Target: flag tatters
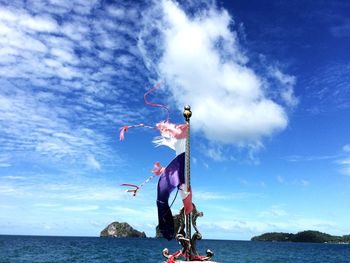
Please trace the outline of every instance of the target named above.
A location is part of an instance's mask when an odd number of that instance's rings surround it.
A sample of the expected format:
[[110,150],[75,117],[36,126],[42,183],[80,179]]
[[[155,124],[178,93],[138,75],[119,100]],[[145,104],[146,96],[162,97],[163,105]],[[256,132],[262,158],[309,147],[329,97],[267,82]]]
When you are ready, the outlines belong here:
[[151,103],[147,101],[147,95],[151,92],[159,87],[160,83],[145,94],[144,99],[146,104],[164,108],[168,114],[167,120],[156,124],[156,127],[148,126],[143,124],[128,126],[123,126],[120,130],[119,136],[121,141],[125,139],[125,133],[131,128],[141,127],[150,128],[157,128],[161,134],[152,141],[157,146],[166,146],[174,150],[176,154],[176,156],[166,168],[162,167],[159,162],[156,162],[152,171],[154,174],[147,178],[143,183],[138,186],[133,184],[123,184],[123,186],[133,187],[130,189],[126,192],[131,192],[135,197],[140,188],[141,188],[155,176],[160,176],[158,183],[157,190],[157,202],[159,226],[160,232],[162,233],[163,237],[169,240],[174,237],[174,223],[173,218],[169,204],[169,198],[172,191],[177,188],[180,192],[183,201],[185,213],[187,216],[193,210],[192,199],[192,191],[185,183],[185,154],[186,142],[188,131],[188,124],[176,124],[169,122],[169,109],[163,105]]

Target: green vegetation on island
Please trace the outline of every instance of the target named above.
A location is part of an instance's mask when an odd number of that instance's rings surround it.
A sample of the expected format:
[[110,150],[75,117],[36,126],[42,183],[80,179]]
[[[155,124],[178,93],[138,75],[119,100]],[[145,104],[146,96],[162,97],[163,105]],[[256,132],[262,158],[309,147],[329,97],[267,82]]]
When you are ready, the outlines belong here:
[[283,242],[300,242],[323,243],[350,243],[350,235],[335,236],[317,231],[308,230],[306,231],[299,232],[296,234],[279,232],[275,232],[265,233],[261,235],[251,238],[252,241],[271,241],[276,242],[274,241]]
[[129,237],[146,238],[146,234],[143,232],[138,231],[133,228],[127,223],[124,223],[114,222],[110,224],[100,232],[100,237],[111,237],[120,238]]

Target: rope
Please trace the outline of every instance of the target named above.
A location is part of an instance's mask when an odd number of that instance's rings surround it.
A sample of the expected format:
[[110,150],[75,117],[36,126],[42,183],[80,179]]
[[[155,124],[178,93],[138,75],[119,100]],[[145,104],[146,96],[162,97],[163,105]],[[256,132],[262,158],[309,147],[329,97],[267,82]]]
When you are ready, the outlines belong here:
[[170,210],[175,201],[177,197],[179,190],[178,188],[175,196],[170,206],[169,207]]

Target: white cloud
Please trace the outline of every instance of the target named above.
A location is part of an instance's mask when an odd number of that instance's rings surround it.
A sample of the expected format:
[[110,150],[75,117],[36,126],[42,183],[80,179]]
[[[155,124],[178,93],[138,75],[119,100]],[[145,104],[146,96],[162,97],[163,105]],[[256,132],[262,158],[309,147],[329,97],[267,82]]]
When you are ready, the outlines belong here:
[[14,194],[16,193],[16,189],[13,186],[9,185],[0,185],[0,194],[3,195],[9,195]]
[[[99,182],[92,182],[91,180],[85,184],[74,182],[69,182],[67,178],[65,183],[44,183],[46,182],[39,183],[37,178],[34,182],[29,178],[24,182],[16,182],[19,180],[1,180],[0,195],[15,198],[22,197],[26,200],[36,200],[38,204],[63,204],[68,202],[69,205],[85,203],[90,204],[92,202],[112,202],[124,200],[127,197],[131,196],[119,187],[110,186],[105,183]],[[47,180],[47,176],[43,177]],[[54,178],[50,178],[50,180],[54,180]]]
[[[158,48],[158,53],[154,51],[147,53],[147,47],[142,37],[147,36],[146,32],[142,33],[139,45],[144,55],[145,62],[150,68],[154,67],[160,78],[164,79],[175,103],[180,108],[187,104],[191,104],[193,111],[192,121],[194,130],[202,134],[209,140],[223,144],[234,144],[244,146],[259,145],[262,138],[284,129],[288,122],[287,114],[283,106],[278,104],[268,97],[266,90],[265,79],[254,72],[255,71],[247,66],[248,59],[239,46],[236,33],[230,30],[232,19],[225,10],[219,10],[212,6],[208,9],[195,15],[191,18],[173,1],[163,0],[154,12],[162,12],[162,21],[156,25],[161,34],[160,38],[155,44]],[[294,78],[276,70],[280,81],[285,87],[282,95],[287,104],[295,104],[293,92]],[[153,29],[150,21],[148,25],[146,17],[146,27],[145,31]],[[152,60],[156,60],[159,58],[157,65],[152,65]],[[151,16],[156,15],[148,13],[144,16]]]
[[339,158],[339,155],[329,155],[311,156],[305,156],[297,155],[294,155],[290,156],[284,157],[284,159],[290,162],[301,162],[318,161],[329,160]]
[[293,88],[296,82],[296,78],[293,76],[288,75],[281,72],[281,70],[275,67],[269,67],[269,72],[273,78],[274,77],[279,82],[281,87],[280,94],[279,94],[283,100],[288,106],[295,107],[299,102],[299,100],[295,97]]
[[111,7],[107,9],[108,13],[112,15],[112,16],[117,18],[119,19],[123,19],[125,16],[125,12],[126,10],[121,8]]
[[223,230],[221,236],[226,235],[230,238],[239,236],[244,239],[249,239],[254,236],[259,235],[265,232],[279,232],[296,233],[300,231],[311,230],[316,230],[333,234],[339,234],[339,227],[333,222],[315,218],[305,218],[298,216],[288,216],[284,211],[280,211],[273,215],[269,213],[260,215],[259,220],[251,219],[236,220],[234,219],[211,220],[201,224],[202,233],[207,232],[206,236],[209,235],[215,238],[215,234],[210,234],[218,230]]
[[276,177],[277,181],[282,184],[286,182],[285,181],[284,177],[283,177],[279,175],[279,176]]
[[6,176],[2,177],[5,179],[16,180],[23,180],[27,178],[23,176],[18,176],[8,175],[10,176]]
[[58,26],[56,20],[50,17],[30,16],[26,16],[28,17],[22,17],[19,19],[20,25],[31,30],[37,31],[40,32],[57,32],[58,30]]
[[64,211],[77,212],[94,211],[99,209],[99,206],[95,205],[89,205],[87,206],[66,206],[62,208]]
[[[69,159],[73,162],[99,170],[112,151],[107,141],[110,136],[105,134],[105,127],[122,125],[124,120],[132,121],[145,118],[138,110],[125,110],[124,102],[116,105],[116,101],[127,101],[126,97],[132,96],[138,91],[133,88],[133,81],[137,82],[142,78],[124,68],[132,63],[138,53],[129,51],[136,48],[136,41],[126,34],[120,34],[119,26],[115,26],[115,20],[104,8],[94,9],[102,4],[98,1],[56,1],[17,1],[15,3],[0,7],[0,75],[1,79],[0,104],[0,142],[3,146],[0,151],[9,155],[8,161],[0,161],[2,167],[12,165],[15,149],[19,154],[27,152],[40,154],[54,160]],[[118,25],[131,35],[135,33],[135,25],[129,22],[119,21]],[[119,6],[128,14],[136,16],[135,10],[128,10],[123,6]],[[129,85],[120,85],[126,78]],[[121,55],[114,55],[115,49],[118,49]],[[94,20],[89,19],[87,14],[94,15]],[[101,46],[105,55],[100,58]],[[69,13],[73,8],[75,12]]]
[[239,200],[246,199],[255,198],[260,195],[259,194],[244,192],[240,192],[227,194],[223,194],[218,192],[200,191],[196,191],[195,196],[196,194],[196,199],[205,201],[214,200]]
[[220,193],[214,192],[206,192],[196,191],[196,199],[201,200],[207,201],[210,200],[223,200],[228,199],[230,198],[226,195]]
[[310,185],[310,181],[309,181],[305,179],[296,179],[290,180],[292,179],[286,179],[285,177],[278,175],[276,178],[276,179],[278,182],[278,183],[290,186],[297,186],[308,187]]
[[227,156],[225,156],[221,148],[219,147],[214,147],[216,146],[211,147],[207,147],[203,146],[202,153],[212,159],[216,161],[223,161],[228,159]]
[[76,64],[78,63],[77,59],[75,56],[72,52],[72,51],[65,50],[63,49],[54,48],[51,50],[51,54],[55,57],[54,58],[55,61],[59,61],[63,63]]
[[272,206],[271,208],[266,210],[259,213],[259,216],[263,217],[272,218],[288,216],[288,213],[283,209],[279,206]]
[[343,147],[343,151],[346,152],[350,152],[350,144],[345,145]]
[[344,145],[343,148],[343,156],[336,161],[336,162],[340,167],[339,169],[340,173],[344,174],[345,175],[350,176],[350,145]]
[[100,170],[101,168],[101,167],[100,163],[96,160],[94,156],[90,155],[89,157],[88,155],[87,162],[88,166],[89,166],[97,170]]
[[60,206],[59,204],[53,203],[36,203],[32,205],[36,207],[47,208],[56,208]]
[[11,165],[10,161],[10,157],[9,156],[4,154],[0,154],[0,167],[10,167]]
[[12,21],[17,21],[19,19],[19,15],[15,14],[17,13],[12,12],[12,10],[10,9],[0,8],[0,18],[1,20]]

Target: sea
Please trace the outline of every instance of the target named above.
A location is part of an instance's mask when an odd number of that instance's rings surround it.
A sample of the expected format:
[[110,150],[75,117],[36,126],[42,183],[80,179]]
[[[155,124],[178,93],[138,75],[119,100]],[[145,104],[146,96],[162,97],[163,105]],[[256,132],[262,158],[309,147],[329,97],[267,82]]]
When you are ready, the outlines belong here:
[[[0,235],[0,263],[12,262],[87,262],[150,263],[160,263],[165,261],[161,254],[163,248],[168,248],[170,252],[175,252],[179,247],[176,241],[169,241],[161,239],[145,238],[147,239],[128,238],[124,239],[92,237],[17,236]],[[207,248],[211,249],[214,253],[213,261],[233,263],[237,262],[252,263],[258,263],[262,262],[271,263],[287,263],[291,262],[326,263],[350,263],[350,244],[326,244],[304,243],[289,243],[250,241],[206,240],[202,240],[198,242],[198,248],[204,255]]]

